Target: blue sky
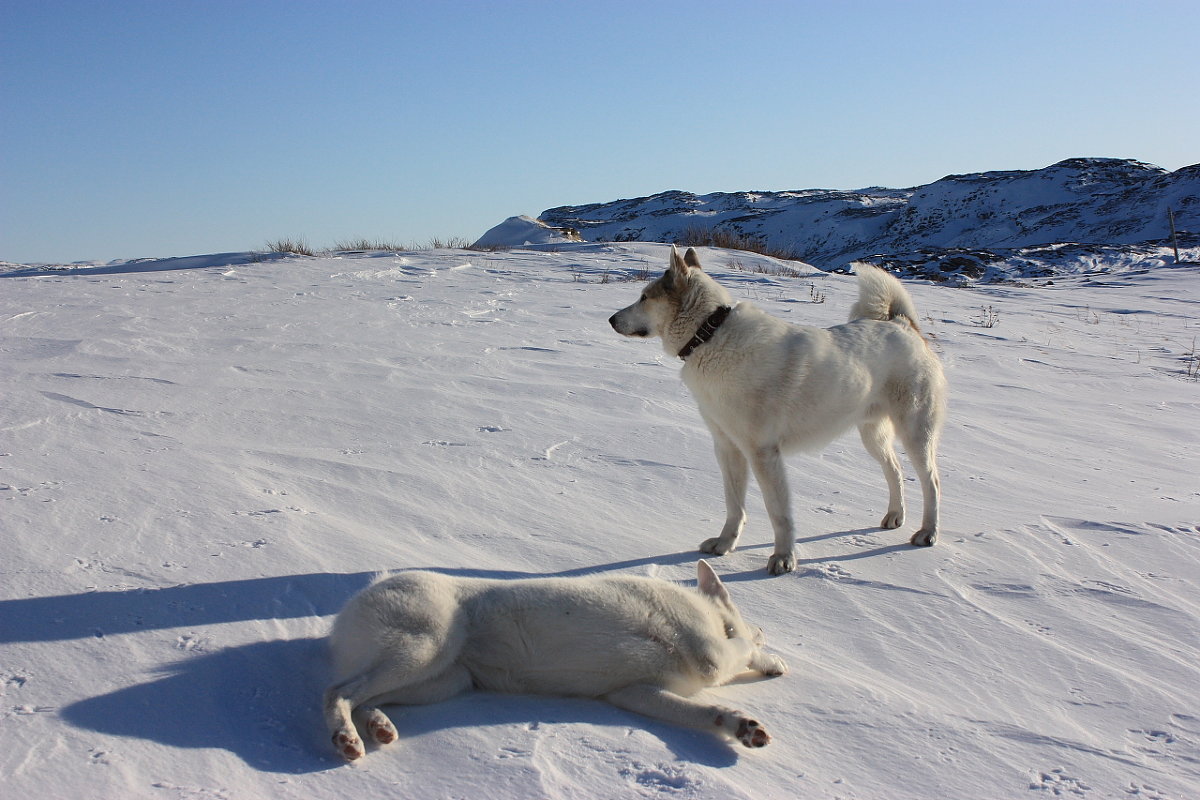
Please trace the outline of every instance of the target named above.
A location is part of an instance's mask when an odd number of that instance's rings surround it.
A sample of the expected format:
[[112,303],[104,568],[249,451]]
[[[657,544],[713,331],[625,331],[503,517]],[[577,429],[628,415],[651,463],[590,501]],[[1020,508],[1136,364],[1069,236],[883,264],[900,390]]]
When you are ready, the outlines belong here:
[[321,247],[358,237],[422,243],[433,237],[473,239],[508,216],[677,189],[697,192],[918,185],[957,172],[1038,168],[1075,155],[1134,158],[1172,169],[1200,162],[1200,113],[1194,45],[1200,30],[1200,2],[1129,1],[879,2],[664,2],[438,2],[100,1],[0,0],[0,260],[27,262],[174,256],[262,248],[268,240],[291,236]]

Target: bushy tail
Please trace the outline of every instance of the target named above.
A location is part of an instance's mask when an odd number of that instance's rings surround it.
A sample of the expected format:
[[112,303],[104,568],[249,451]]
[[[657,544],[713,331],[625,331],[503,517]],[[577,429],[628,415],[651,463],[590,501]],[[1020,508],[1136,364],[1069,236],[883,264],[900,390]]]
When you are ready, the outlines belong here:
[[898,279],[889,273],[875,266],[861,262],[855,262],[852,266],[858,278],[859,290],[859,298],[852,308],[849,317],[851,321],[859,319],[873,319],[885,321],[897,321],[908,325],[915,331],[920,333],[916,310],[911,298]]

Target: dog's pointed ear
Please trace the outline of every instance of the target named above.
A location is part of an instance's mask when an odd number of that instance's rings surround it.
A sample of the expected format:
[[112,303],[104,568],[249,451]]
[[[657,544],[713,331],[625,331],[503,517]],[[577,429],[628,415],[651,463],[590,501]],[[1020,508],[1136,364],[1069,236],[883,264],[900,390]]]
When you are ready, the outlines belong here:
[[676,246],[673,243],[670,258],[670,263],[668,271],[672,278],[680,280],[680,286],[686,279],[689,271],[689,267],[684,257],[681,257]]
[[727,603],[731,601],[730,595],[711,566],[702,558],[697,565],[697,573],[699,590],[702,594]]
[[689,247],[684,255],[684,261],[690,268],[701,269],[701,265],[697,254],[694,248]]

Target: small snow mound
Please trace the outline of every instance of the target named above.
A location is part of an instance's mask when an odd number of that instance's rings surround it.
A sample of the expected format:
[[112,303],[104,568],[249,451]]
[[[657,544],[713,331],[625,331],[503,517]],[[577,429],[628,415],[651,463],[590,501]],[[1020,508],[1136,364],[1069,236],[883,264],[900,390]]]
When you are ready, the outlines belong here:
[[523,215],[511,217],[487,231],[473,246],[478,248],[518,247],[530,245],[553,244],[582,241],[579,235],[574,229],[553,227],[537,219]]

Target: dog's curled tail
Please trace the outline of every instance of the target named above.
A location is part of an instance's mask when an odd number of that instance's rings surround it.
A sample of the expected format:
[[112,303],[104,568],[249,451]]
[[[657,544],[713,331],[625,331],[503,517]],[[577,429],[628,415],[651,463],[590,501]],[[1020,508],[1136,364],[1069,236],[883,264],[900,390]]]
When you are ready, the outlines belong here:
[[859,291],[859,298],[850,311],[849,319],[853,321],[859,319],[870,319],[901,322],[908,325],[916,332],[920,333],[917,312],[910,295],[896,277],[876,266],[861,262],[856,262],[851,265],[858,277]]

